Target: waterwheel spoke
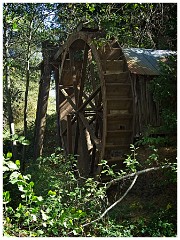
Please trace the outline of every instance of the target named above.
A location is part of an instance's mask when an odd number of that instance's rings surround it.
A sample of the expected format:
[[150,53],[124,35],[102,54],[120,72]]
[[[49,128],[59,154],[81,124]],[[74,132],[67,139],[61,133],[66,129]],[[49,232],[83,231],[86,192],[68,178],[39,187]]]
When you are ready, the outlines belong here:
[[[77,111],[82,111],[91,101],[99,92],[101,88],[99,85],[88,98],[86,95],[86,99],[84,103],[79,107]],[[95,108],[94,104],[91,106]]]
[[69,96],[65,90],[66,89],[60,89],[61,93],[62,93],[69,103],[73,108],[75,110],[76,110],[76,106],[73,101],[71,97]]
[[100,149],[100,142],[99,140],[95,135],[93,131],[93,130],[89,124],[88,120],[84,117],[84,116],[80,111],[79,116],[84,126],[88,131],[94,144],[96,144],[97,148]]
[[80,87],[79,94],[78,103],[78,107],[80,107],[82,105],[83,101],[82,96],[83,98],[84,84],[85,84],[86,70],[87,65],[88,53],[89,48],[87,44],[85,44],[84,53],[82,68],[82,73],[80,81]]
[[83,125],[80,119],[79,122],[79,143],[78,148],[79,152],[78,161],[78,168],[79,168],[81,173],[85,176],[88,176],[89,172],[89,167],[90,163],[89,159],[88,144],[86,130]]

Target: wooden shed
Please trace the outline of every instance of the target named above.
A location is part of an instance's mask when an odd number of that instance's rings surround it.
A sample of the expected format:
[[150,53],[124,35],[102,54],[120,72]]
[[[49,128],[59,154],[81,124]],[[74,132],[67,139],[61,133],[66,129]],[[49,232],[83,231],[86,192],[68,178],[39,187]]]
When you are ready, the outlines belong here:
[[161,126],[161,122],[159,104],[153,100],[153,94],[150,90],[150,81],[156,77],[161,74],[159,64],[160,61],[166,61],[168,56],[176,54],[176,52],[167,50],[155,50],[151,49],[133,48],[123,49],[128,65],[129,69],[131,73],[132,87],[134,98],[134,132],[136,136],[143,134],[146,129],[148,125],[155,127]]

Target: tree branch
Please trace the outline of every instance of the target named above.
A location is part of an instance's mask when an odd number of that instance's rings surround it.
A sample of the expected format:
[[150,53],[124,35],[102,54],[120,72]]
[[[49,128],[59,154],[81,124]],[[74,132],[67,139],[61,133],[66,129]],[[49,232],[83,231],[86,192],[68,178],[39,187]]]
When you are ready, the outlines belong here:
[[130,186],[127,190],[122,197],[115,202],[102,213],[99,218],[96,219],[90,222],[83,225],[81,226],[83,227],[87,226],[98,221],[104,217],[107,213],[108,212],[120,202],[121,202],[132,188],[134,185],[138,177],[138,175],[136,174],[133,181]]
[[129,174],[119,178],[111,180],[111,181],[107,183],[107,185],[106,189],[107,189],[112,185],[118,182],[119,181],[133,177],[136,175],[138,175],[138,176],[144,173],[150,172],[151,171],[155,171],[161,169],[168,168],[172,166],[172,164],[168,164],[168,165],[156,167],[149,168],[133,173]]
[[[83,224],[81,227],[85,227],[94,223],[98,221],[104,217],[110,210],[123,200],[132,188],[134,185],[139,175],[152,171],[155,171],[160,169],[169,168],[173,165],[172,164],[168,164],[168,165],[156,167],[154,167],[146,169],[133,173],[127,175],[113,180],[109,182],[106,188],[107,189],[113,184],[114,184],[119,181],[133,177],[134,177],[134,179],[129,187],[122,197],[115,202],[109,207],[96,219],[88,223]],[[68,235],[74,232],[72,230]]]

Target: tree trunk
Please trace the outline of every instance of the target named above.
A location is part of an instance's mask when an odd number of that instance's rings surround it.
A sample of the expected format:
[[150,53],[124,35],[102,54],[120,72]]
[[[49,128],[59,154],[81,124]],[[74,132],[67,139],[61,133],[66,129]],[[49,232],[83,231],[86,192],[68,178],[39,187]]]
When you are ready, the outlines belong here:
[[[6,19],[6,15],[5,13],[4,22],[4,63],[5,61],[4,71],[5,79],[4,77],[5,83],[5,91],[7,102],[8,120],[10,134],[12,137],[15,133],[14,122],[12,106],[11,87],[11,82],[9,72],[10,59],[9,50],[9,46],[8,25]],[[12,141],[12,148],[13,158],[16,159],[17,159],[17,151],[16,140]],[[8,10],[8,6],[9,5],[5,4],[5,11],[7,14]]]
[[[32,32],[33,18],[31,19],[28,37],[27,55],[26,62],[26,87],[25,94],[24,116],[24,135],[26,139],[27,137],[27,128],[28,128],[27,124],[27,120],[28,104],[28,96],[29,90],[30,72],[30,58],[31,50]],[[24,144],[23,149],[21,165],[21,171],[23,172],[25,169],[25,164],[26,150],[27,146],[25,145]]]

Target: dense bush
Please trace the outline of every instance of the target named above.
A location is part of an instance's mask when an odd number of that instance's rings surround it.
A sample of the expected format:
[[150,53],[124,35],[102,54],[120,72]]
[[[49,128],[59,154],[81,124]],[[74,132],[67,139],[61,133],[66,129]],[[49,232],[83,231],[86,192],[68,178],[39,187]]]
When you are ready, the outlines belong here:
[[162,128],[165,132],[169,132],[172,133],[176,132],[177,126],[177,56],[169,56],[166,62],[160,62],[160,66],[161,74],[152,81],[151,82],[151,89],[153,93],[154,99],[156,102],[157,100],[160,105],[161,113],[161,117],[163,121],[162,123],[161,130]]
[[[79,175],[76,165],[76,161],[73,156],[69,156],[67,160],[63,154],[61,149],[57,149],[55,153],[48,157],[39,159],[36,164],[30,166],[28,171],[32,173],[32,177],[27,171],[26,175],[22,175],[20,171],[20,160],[11,161],[12,153],[7,153],[4,157],[4,165],[3,169],[5,182],[17,186],[17,193],[13,192],[5,188],[3,193],[4,215],[4,236],[28,237],[27,236],[33,237],[40,236],[44,237],[71,236],[117,236],[121,237],[144,236],[175,236],[176,232],[175,227],[165,214],[167,211],[160,211],[161,215],[157,212],[154,216],[153,222],[142,218],[135,221],[127,220],[120,221],[112,214],[106,214],[103,218],[99,218],[102,213],[111,205],[108,198],[107,193],[108,183],[98,182],[91,178],[85,179]],[[136,149],[131,145],[132,154],[129,155],[125,161],[126,167],[126,171],[116,173],[108,166],[106,160],[102,161],[103,171],[113,179],[123,177],[131,173],[135,174],[139,165],[136,156]],[[12,204],[12,200],[18,192],[20,195],[20,199],[18,199],[16,205]],[[150,158],[157,159],[158,155]]]

